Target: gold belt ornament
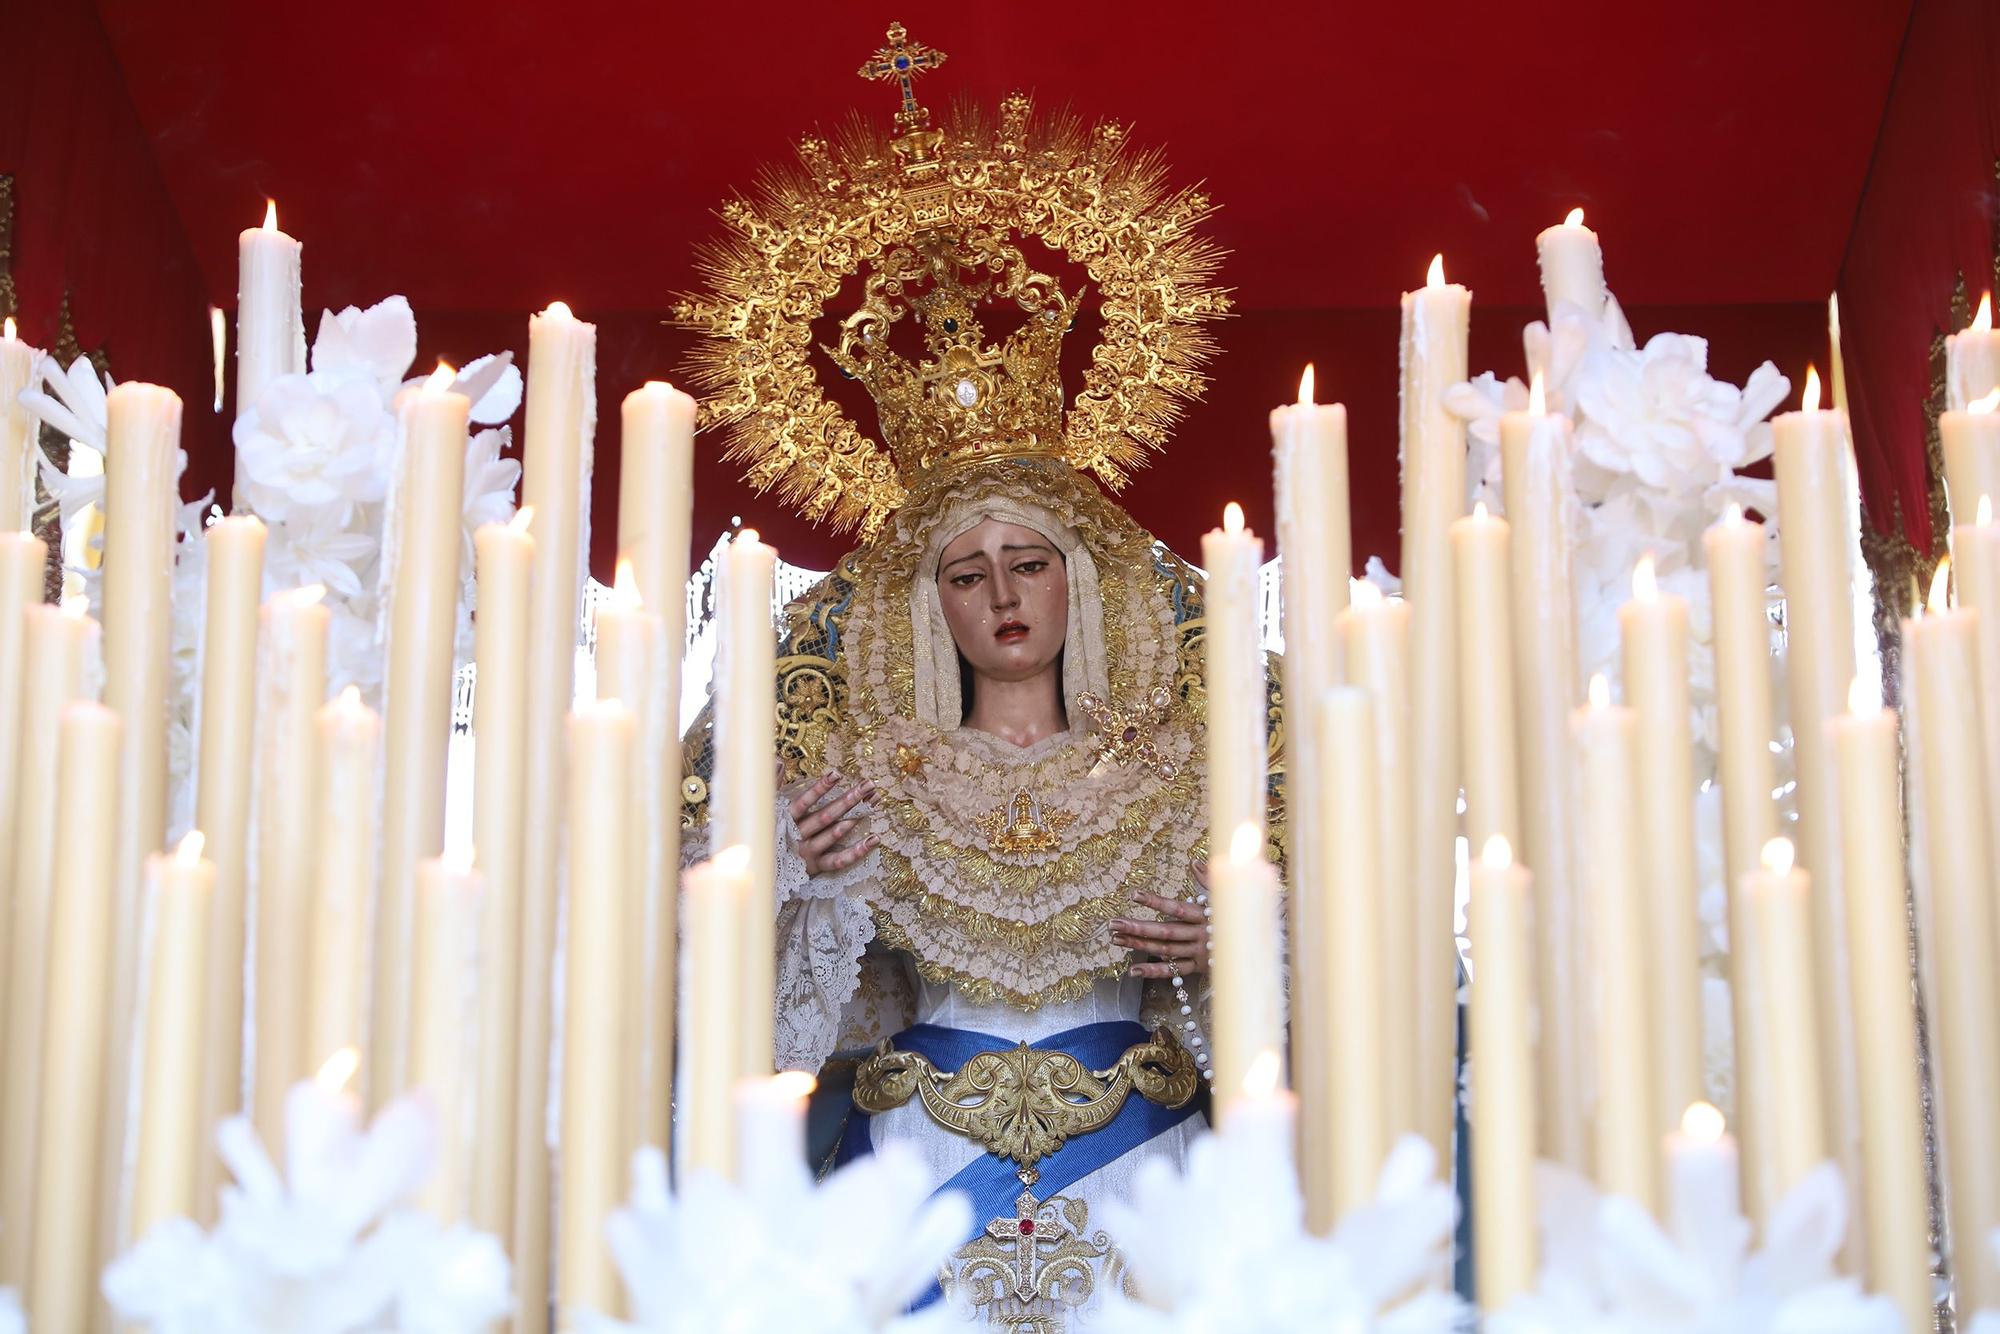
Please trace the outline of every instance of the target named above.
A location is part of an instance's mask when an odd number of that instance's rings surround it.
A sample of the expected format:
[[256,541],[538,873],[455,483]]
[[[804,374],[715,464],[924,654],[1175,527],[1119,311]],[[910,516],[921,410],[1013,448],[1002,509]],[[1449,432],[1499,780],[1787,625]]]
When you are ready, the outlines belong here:
[[895,1050],[886,1038],[858,1068],[852,1097],[862,1111],[875,1115],[901,1106],[915,1094],[935,1123],[969,1138],[996,1155],[1016,1161],[1026,1173],[1072,1138],[1095,1131],[1112,1122],[1132,1091],[1171,1110],[1191,1101],[1200,1085],[1195,1061],[1165,1028],[1155,1030],[1151,1040],[1129,1048],[1110,1069],[1091,1071],[1070,1054],[1020,1044],[1012,1049],[979,1053],[956,1072],[940,1071],[922,1054]]

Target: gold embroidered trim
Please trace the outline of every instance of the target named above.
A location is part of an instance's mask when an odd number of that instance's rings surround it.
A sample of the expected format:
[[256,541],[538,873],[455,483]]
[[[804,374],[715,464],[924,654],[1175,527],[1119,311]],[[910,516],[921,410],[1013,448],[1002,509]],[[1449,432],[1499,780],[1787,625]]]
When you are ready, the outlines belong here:
[[1115,1118],[1133,1091],[1170,1110],[1185,1106],[1200,1086],[1195,1060],[1163,1027],[1149,1041],[1132,1046],[1109,1068],[1093,1072],[1070,1054],[1019,1044],[1011,1049],[978,1053],[958,1071],[943,1072],[920,1053],[894,1050],[886,1038],[856,1071],[853,1096],[859,1109],[874,1115],[905,1105],[914,1094],[934,1122],[1027,1169],[1058,1150],[1067,1140],[1101,1129]]

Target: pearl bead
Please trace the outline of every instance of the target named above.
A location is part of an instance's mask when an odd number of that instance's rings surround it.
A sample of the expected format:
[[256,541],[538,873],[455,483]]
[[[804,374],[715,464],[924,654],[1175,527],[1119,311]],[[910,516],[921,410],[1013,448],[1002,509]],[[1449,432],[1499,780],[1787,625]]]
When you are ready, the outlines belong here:
[[1188,1015],[1192,1013],[1191,1005],[1183,1004],[1181,1007],[1180,1012],[1184,1015]]
[[1184,1023],[1184,1029],[1188,1031],[1194,1031],[1197,1026],[1193,1020],[1189,1020]]
[[1192,1046],[1199,1048],[1203,1045],[1203,1040],[1201,1036],[1197,1035],[1190,1040]]

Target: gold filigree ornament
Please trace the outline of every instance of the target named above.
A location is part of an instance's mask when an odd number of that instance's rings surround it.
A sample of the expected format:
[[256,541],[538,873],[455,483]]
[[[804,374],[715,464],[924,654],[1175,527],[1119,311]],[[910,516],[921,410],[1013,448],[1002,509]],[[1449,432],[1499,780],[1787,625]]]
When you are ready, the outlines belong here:
[[1030,1190],[1016,1196],[1014,1216],[989,1220],[982,1234],[956,1252],[956,1272],[949,1265],[939,1279],[942,1288],[985,1316],[984,1325],[1018,1334],[1062,1334],[1067,1322],[1050,1308],[1073,1310],[1088,1305],[1097,1290],[1099,1265],[1107,1267],[1107,1278],[1114,1286],[1123,1267],[1105,1230],[1091,1228],[1087,1200],[1057,1195],[1038,1201]]
[[1014,856],[1050,853],[1060,847],[1060,835],[1077,821],[1074,812],[1042,806],[1026,788],[1017,791],[1009,801],[977,820],[977,827],[998,854]]
[[898,1108],[916,1096],[932,1121],[1018,1164],[1024,1184],[1033,1184],[1035,1165],[1073,1138],[1109,1125],[1133,1091],[1169,1109],[1183,1107],[1200,1086],[1195,1061],[1166,1029],[1158,1029],[1151,1040],[1129,1048],[1111,1068],[1092,1072],[1070,1054],[1020,1045],[1010,1049],[978,1053],[957,1072],[941,1071],[920,1053],[895,1050],[886,1038],[857,1070],[853,1094],[857,1107],[872,1115]]
[[1179,766],[1159,753],[1153,734],[1166,720],[1172,704],[1172,693],[1166,686],[1156,686],[1149,694],[1144,709],[1118,710],[1096,695],[1089,693],[1078,695],[1076,703],[1093,724],[1092,743],[1098,757],[1121,765],[1136,763],[1156,773],[1161,779],[1170,781],[1179,774]]
[[[1025,94],[1009,95],[995,119],[964,105],[935,129],[914,94],[914,77],[942,65],[944,53],[911,41],[899,23],[860,75],[897,84],[900,106],[891,135],[856,118],[835,141],[809,136],[798,145],[798,165],[769,172],[752,196],[733,199],[720,210],[727,232],[698,256],[709,290],[676,301],[674,322],[703,336],[692,356],[693,379],[705,392],[701,423],[726,428],[729,459],[746,465],[745,479],[811,518],[870,535],[922,480],[965,461],[1035,456],[1061,458],[1117,490],[1207,385],[1202,368],[1216,350],[1208,326],[1230,309],[1228,293],[1212,282],[1222,251],[1196,231],[1215,207],[1200,189],[1170,189],[1160,155],[1131,149],[1125,125],[1037,115]],[[1019,244],[1029,239],[1082,269],[1100,297],[1101,332],[1079,392],[1065,410],[1057,358],[1085,295],[1034,269]],[[838,343],[819,347],[839,371],[861,381],[876,401],[882,438],[876,442],[823,391],[814,362],[814,322],[826,316],[848,280],[865,274],[859,308],[841,318]],[[920,326],[926,356],[914,363],[889,348],[890,334],[906,316]],[[988,341],[982,320],[1011,304],[1021,323],[998,342]]]

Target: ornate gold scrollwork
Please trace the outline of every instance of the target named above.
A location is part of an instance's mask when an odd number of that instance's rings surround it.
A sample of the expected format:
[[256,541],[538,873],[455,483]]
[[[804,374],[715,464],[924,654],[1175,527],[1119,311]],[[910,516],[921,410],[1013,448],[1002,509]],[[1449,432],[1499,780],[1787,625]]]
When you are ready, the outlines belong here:
[[1091,1071],[1070,1054],[1019,1045],[1011,1049],[979,1053],[956,1072],[943,1072],[919,1053],[894,1050],[886,1039],[857,1070],[853,1096],[857,1107],[870,1114],[886,1112],[917,1096],[933,1121],[1028,1169],[1071,1139],[1109,1125],[1133,1091],[1167,1108],[1181,1108],[1194,1096],[1199,1083],[1195,1060],[1165,1029],[1157,1029],[1150,1041],[1131,1046],[1109,1070]]

